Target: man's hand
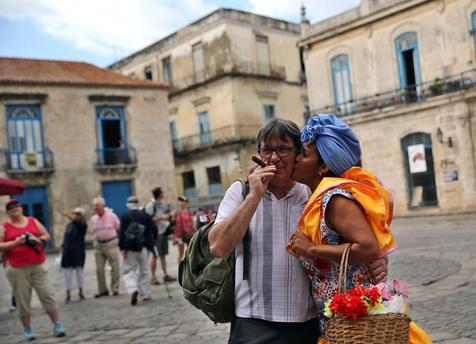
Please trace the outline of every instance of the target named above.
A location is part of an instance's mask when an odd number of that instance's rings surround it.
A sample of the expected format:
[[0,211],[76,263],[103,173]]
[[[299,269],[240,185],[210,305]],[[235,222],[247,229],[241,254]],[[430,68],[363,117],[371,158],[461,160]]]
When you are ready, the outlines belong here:
[[126,259],[128,255],[128,251],[124,250],[125,251],[122,251],[123,258]]
[[382,257],[384,258],[380,258],[373,262],[369,263],[369,266],[371,270],[370,272],[372,276],[371,281],[372,284],[377,284],[380,282],[385,282],[387,278],[388,272],[388,257]]
[[276,173],[276,165],[269,165],[265,167],[258,166],[250,170],[251,174],[249,174],[247,178],[250,186],[250,194],[253,193],[261,197],[267,190],[269,183]]

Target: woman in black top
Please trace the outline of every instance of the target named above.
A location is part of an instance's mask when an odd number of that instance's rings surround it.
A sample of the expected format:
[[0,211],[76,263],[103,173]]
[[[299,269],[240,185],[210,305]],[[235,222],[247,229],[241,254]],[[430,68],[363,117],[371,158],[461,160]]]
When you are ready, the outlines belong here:
[[87,229],[87,224],[84,219],[84,214],[85,212],[83,208],[77,208],[71,213],[63,212],[63,215],[67,216],[71,221],[67,226],[64,235],[62,247],[62,253],[61,266],[64,270],[66,293],[66,297],[65,302],[69,302],[71,298],[70,292],[73,287],[73,273],[76,273],[77,285],[79,292],[79,297],[81,301],[85,298],[83,293],[84,281],[84,274],[83,270],[85,262],[85,237]]

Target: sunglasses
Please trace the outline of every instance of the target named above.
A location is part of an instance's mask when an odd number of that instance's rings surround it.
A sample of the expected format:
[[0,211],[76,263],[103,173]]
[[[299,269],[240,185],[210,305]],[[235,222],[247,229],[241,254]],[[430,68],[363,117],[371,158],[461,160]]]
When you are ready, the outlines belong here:
[[21,207],[21,204],[17,203],[18,204],[12,204],[8,206],[7,206],[6,210],[8,211],[13,209]]

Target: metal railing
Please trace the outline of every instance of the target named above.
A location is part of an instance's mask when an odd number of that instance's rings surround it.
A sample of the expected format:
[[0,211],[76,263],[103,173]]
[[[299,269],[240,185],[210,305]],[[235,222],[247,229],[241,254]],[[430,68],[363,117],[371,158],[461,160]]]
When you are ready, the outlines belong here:
[[238,75],[261,76],[284,80],[286,77],[285,69],[283,66],[279,66],[268,64],[256,64],[249,62],[244,62],[239,64],[225,63],[221,64],[191,73],[183,78],[177,80],[173,80],[172,85],[172,91],[176,92],[185,89],[194,85],[208,81],[222,76],[231,75]]
[[433,81],[415,84],[407,87],[379,93],[353,100],[354,99],[338,104],[330,105],[310,111],[311,116],[321,113],[332,113],[342,117],[388,107],[421,102],[429,98],[476,87],[476,69],[472,69],[459,74],[443,78],[437,78]]
[[109,166],[132,165],[137,165],[137,157],[135,148],[129,145],[125,147],[115,148],[109,148],[97,149],[97,166]]
[[219,144],[244,140],[250,140],[255,139],[260,127],[259,125],[231,125],[194,135],[183,137],[172,141],[174,150],[174,154],[178,154],[196,150],[197,149],[209,147]]
[[50,171],[54,170],[54,159],[53,152],[48,148],[44,148],[43,150],[31,151],[24,151],[4,150],[2,155],[5,157],[4,165],[9,173],[22,173],[35,172]]

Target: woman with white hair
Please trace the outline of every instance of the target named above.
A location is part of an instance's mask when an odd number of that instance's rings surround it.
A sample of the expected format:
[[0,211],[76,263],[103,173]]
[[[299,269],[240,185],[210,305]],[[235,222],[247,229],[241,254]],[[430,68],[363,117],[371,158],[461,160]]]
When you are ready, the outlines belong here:
[[85,299],[83,292],[84,284],[84,270],[83,270],[85,262],[85,237],[87,229],[87,224],[84,219],[85,210],[80,207],[74,209],[71,213],[63,212],[63,214],[71,221],[66,227],[61,248],[62,259],[61,257],[61,266],[64,272],[66,295],[65,302],[68,303],[71,299],[71,295],[70,293],[73,288],[73,275],[76,275],[77,287],[79,291],[79,299],[81,300]]

